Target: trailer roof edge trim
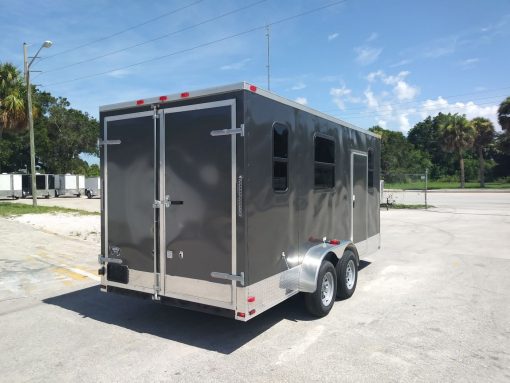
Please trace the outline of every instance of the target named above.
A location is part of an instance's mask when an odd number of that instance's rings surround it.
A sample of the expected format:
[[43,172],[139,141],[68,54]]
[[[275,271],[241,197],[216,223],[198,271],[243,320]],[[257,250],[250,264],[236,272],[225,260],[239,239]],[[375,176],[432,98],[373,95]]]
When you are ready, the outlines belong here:
[[[246,82],[241,82],[228,85],[203,89],[199,90],[176,93],[143,99],[143,105],[159,104],[186,99],[189,99],[229,92],[239,90],[246,90],[274,100],[312,114],[325,119],[339,124],[351,129],[373,136],[377,138],[382,138],[379,134],[374,133],[340,119],[299,103],[263,89]],[[99,111],[102,112],[119,110],[141,106],[140,99],[136,100],[100,106]]]

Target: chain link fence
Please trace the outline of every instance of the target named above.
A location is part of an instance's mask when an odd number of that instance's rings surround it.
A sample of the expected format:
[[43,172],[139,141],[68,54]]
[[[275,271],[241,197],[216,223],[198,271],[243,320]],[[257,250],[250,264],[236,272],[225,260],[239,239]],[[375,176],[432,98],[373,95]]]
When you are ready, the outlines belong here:
[[422,173],[393,173],[383,174],[382,179],[383,179],[381,187],[382,194],[381,197],[381,204],[385,205],[387,208],[393,205],[416,205],[417,207],[420,205],[426,208],[428,207],[427,195],[428,185],[428,173],[426,170]]

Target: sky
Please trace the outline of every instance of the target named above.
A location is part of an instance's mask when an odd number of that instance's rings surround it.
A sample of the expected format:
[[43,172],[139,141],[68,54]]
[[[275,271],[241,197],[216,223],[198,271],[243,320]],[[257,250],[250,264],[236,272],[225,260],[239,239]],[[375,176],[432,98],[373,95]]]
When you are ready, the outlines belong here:
[[470,118],[481,116],[491,119],[499,131],[496,114],[499,103],[510,94],[510,78],[508,68],[510,60],[510,0],[450,0],[446,1],[372,0],[210,0],[148,1],[79,0],[15,1],[0,0],[0,62],[11,62],[23,68],[23,41],[32,44],[28,51],[33,55],[44,40],[52,40],[53,46],[40,52],[41,58],[33,66],[32,82],[56,96],[66,97],[74,107],[97,117],[101,105],[246,81],[267,89],[267,41],[265,25],[270,24],[270,91],[365,128],[375,125],[406,133],[418,122],[430,115],[449,112],[463,114]]

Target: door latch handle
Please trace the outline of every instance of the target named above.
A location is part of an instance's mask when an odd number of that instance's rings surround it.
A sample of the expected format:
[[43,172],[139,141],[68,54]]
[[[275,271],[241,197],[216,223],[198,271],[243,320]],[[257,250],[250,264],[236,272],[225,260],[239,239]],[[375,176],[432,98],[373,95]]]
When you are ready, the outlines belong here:
[[183,205],[183,201],[181,200],[171,200],[170,203],[170,205]]

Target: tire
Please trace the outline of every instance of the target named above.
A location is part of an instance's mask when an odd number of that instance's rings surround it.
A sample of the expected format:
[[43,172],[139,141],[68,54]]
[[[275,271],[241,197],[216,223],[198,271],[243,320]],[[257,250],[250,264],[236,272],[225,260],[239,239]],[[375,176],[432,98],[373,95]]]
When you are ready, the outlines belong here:
[[338,288],[337,289],[337,298],[342,300],[350,298],[353,295],[356,288],[358,277],[358,265],[356,257],[352,250],[346,250],[343,255],[341,260],[337,263],[336,270],[338,278],[337,281]]
[[92,195],[90,191],[86,191],[86,195],[88,199],[91,199],[92,197]]
[[306,309],[311,315],[318,317],[324,317],[329,313],[335,301],[337,285],[337,280],[336,271],[333,265],[328,261],[323,261],[320,267],[317,280],[317,287],[315,293],[306,293],[304,296]]

